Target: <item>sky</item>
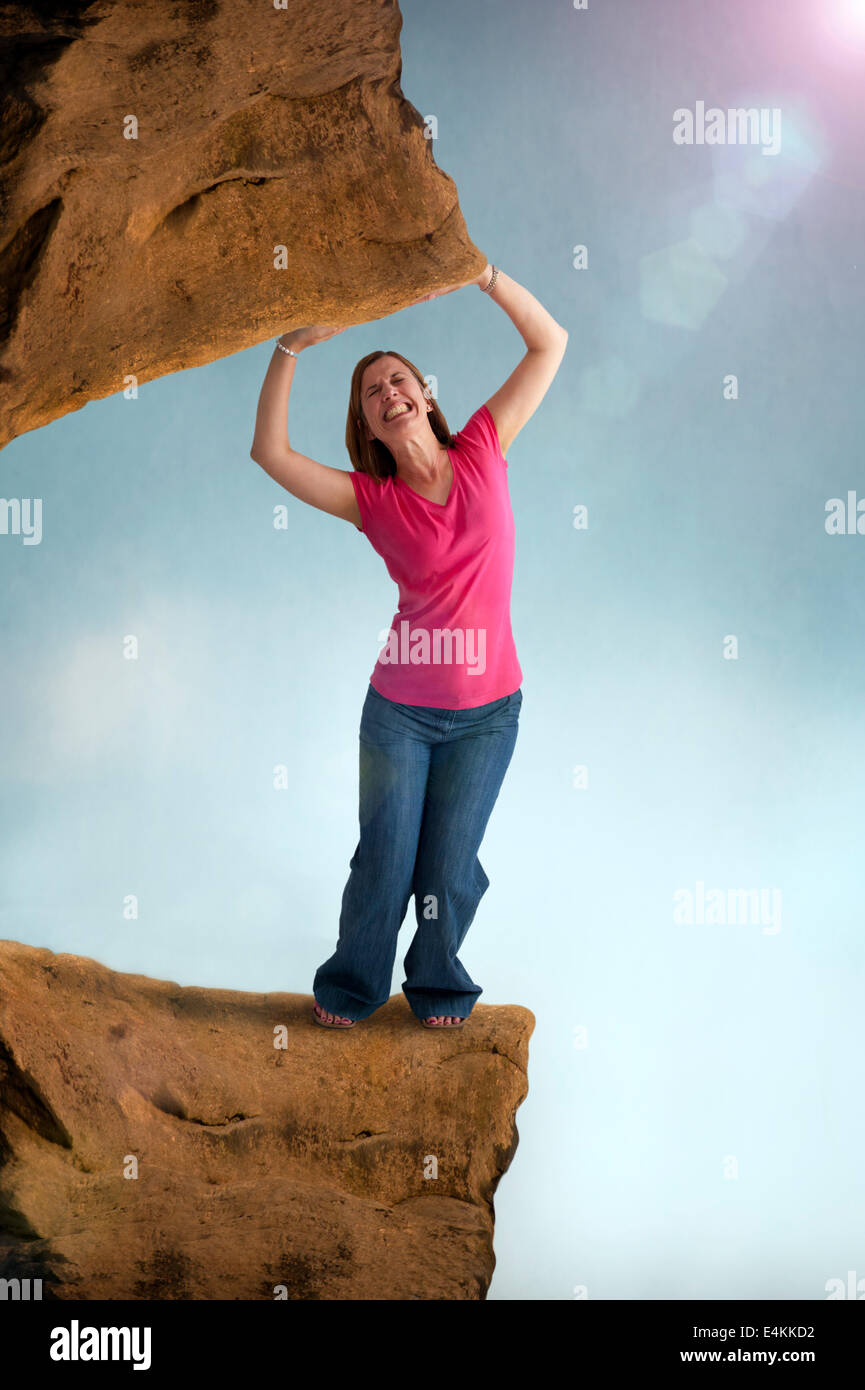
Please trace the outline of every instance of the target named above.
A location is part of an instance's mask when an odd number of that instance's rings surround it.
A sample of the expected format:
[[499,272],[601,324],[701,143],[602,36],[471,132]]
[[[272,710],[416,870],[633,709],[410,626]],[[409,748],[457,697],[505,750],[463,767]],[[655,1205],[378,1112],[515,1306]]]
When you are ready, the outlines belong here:
[[[441,4],[402,3],[402,91],[424,117],[436,116],[433,158],[454,179],[471,239],[569,330],[567,355],[543,403],[507,452],[517,541],[511,619],[524,679],[519,741],[479,855],[491,883],[459,955],[488,1003],[525,1005],[536,1017],[516,1154],[497,1191],[493,1299],[826,1299],[828,1280],[865,1277],[865,1215],[861,1201],[863,929],[863,559],[865,555],[862,360],[865,4],[735,3]],[[41,540],[1,534],[3,685],[0,936],[184,984],[304,993],[335,944],[340,899],[357,837],[357,729],[369,678],[397,591],[363,534],[287,495],[248,457],[258,391],[273,347],[270,341],[205,367],[142,384],[136,401],[113,395],[14,441],[0,456],[0,494],[43,499]],[[353,363],[375,347],[396,347],[431,375],[453,431],[496,391],[522,356],[520,336],[497,304],[472,287],[340,334],[301,355],[291,397],[291,442],[309,456],[346,469],[345,412]],[[392,981],[398,994],[414,916],[410,904]],[[761,123],[738,127],[738,108],[760,111]]]

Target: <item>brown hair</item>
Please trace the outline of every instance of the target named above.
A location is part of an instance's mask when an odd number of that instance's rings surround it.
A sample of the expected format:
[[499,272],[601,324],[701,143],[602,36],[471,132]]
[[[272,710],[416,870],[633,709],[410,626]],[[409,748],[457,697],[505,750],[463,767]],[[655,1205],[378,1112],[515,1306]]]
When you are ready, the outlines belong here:
[[[369,365],[384,356],[391,356],[402,362],[414,376],[424,391],[429,389],[418,368],[400,353],[389,350],[377,350],[362,358],[356,365],[352,374],[346,432],[346,446],[354,469],[380,479],[395,476],[396,468],[393,456],[385,444],[378,439],[369,440],[366,436],[366,426],[361,397],[361,385],[364,372]],[[427,413],[432,432],[442,445],[451,448],[456,446],[444,415],[435,399],[429,396],[431,411]],[[362,426],[357,425],[358,419],[365,421]]]

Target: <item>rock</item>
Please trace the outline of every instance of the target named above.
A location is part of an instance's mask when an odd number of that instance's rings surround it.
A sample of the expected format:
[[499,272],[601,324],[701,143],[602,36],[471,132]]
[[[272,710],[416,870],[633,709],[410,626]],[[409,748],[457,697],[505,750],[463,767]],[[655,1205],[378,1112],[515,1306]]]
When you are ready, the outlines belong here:
[[[59,7],[13,0],[0,9],[0,385],[4,401],[0,448],[13,437],[127,386],[208,362],[305,323],[358,324],[390,314],[426,293],[479,276],[487,259],[469,240],[452,180],[436,166],[423,119],[402,94],[399,6],[374,0],[293,0],[284,8],[204,0],[143,0],[132,7],[124,0],[74,0]],[[285,269],[274,265],[284,247]]]
[[460,1031],[435,1033],[419,1026],[401,993],[346,1033],[322,1029],[311,1017],[312,996],[188,987],[111,970],[94,960],[5,941],[0,942],[0,1278],[43,1279],[42,1299],[364,1299],[484,1299],[493,1273],[493,1194],[517,1147],[515,1112],[527,1093],[527,1053],[535,1017],[523,1007],[478,1005]]

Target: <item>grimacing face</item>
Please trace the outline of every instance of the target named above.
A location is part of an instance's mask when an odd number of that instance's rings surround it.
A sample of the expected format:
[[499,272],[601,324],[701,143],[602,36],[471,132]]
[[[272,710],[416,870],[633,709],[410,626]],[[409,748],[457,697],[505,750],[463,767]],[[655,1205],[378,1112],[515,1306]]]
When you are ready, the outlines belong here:
[[[371,363],[364,371],[361,386],[361,399],[368,436],[374,436],[387,444],[414,428],[419,418],[428,413],[428,398],[424,395],[425,389],[409,368],[397,358],[387,355]],[[395,407],[404,407],[389,420],[384,417]]]

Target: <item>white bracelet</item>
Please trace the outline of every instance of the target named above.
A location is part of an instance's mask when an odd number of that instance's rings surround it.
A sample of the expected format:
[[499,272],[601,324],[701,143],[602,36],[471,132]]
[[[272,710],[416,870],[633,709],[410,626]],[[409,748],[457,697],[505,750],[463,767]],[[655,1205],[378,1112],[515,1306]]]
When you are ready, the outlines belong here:
[[298,354],[289,348],[287,348],[277,341],[276,346],[279,350],[293,357],[297,358]]

